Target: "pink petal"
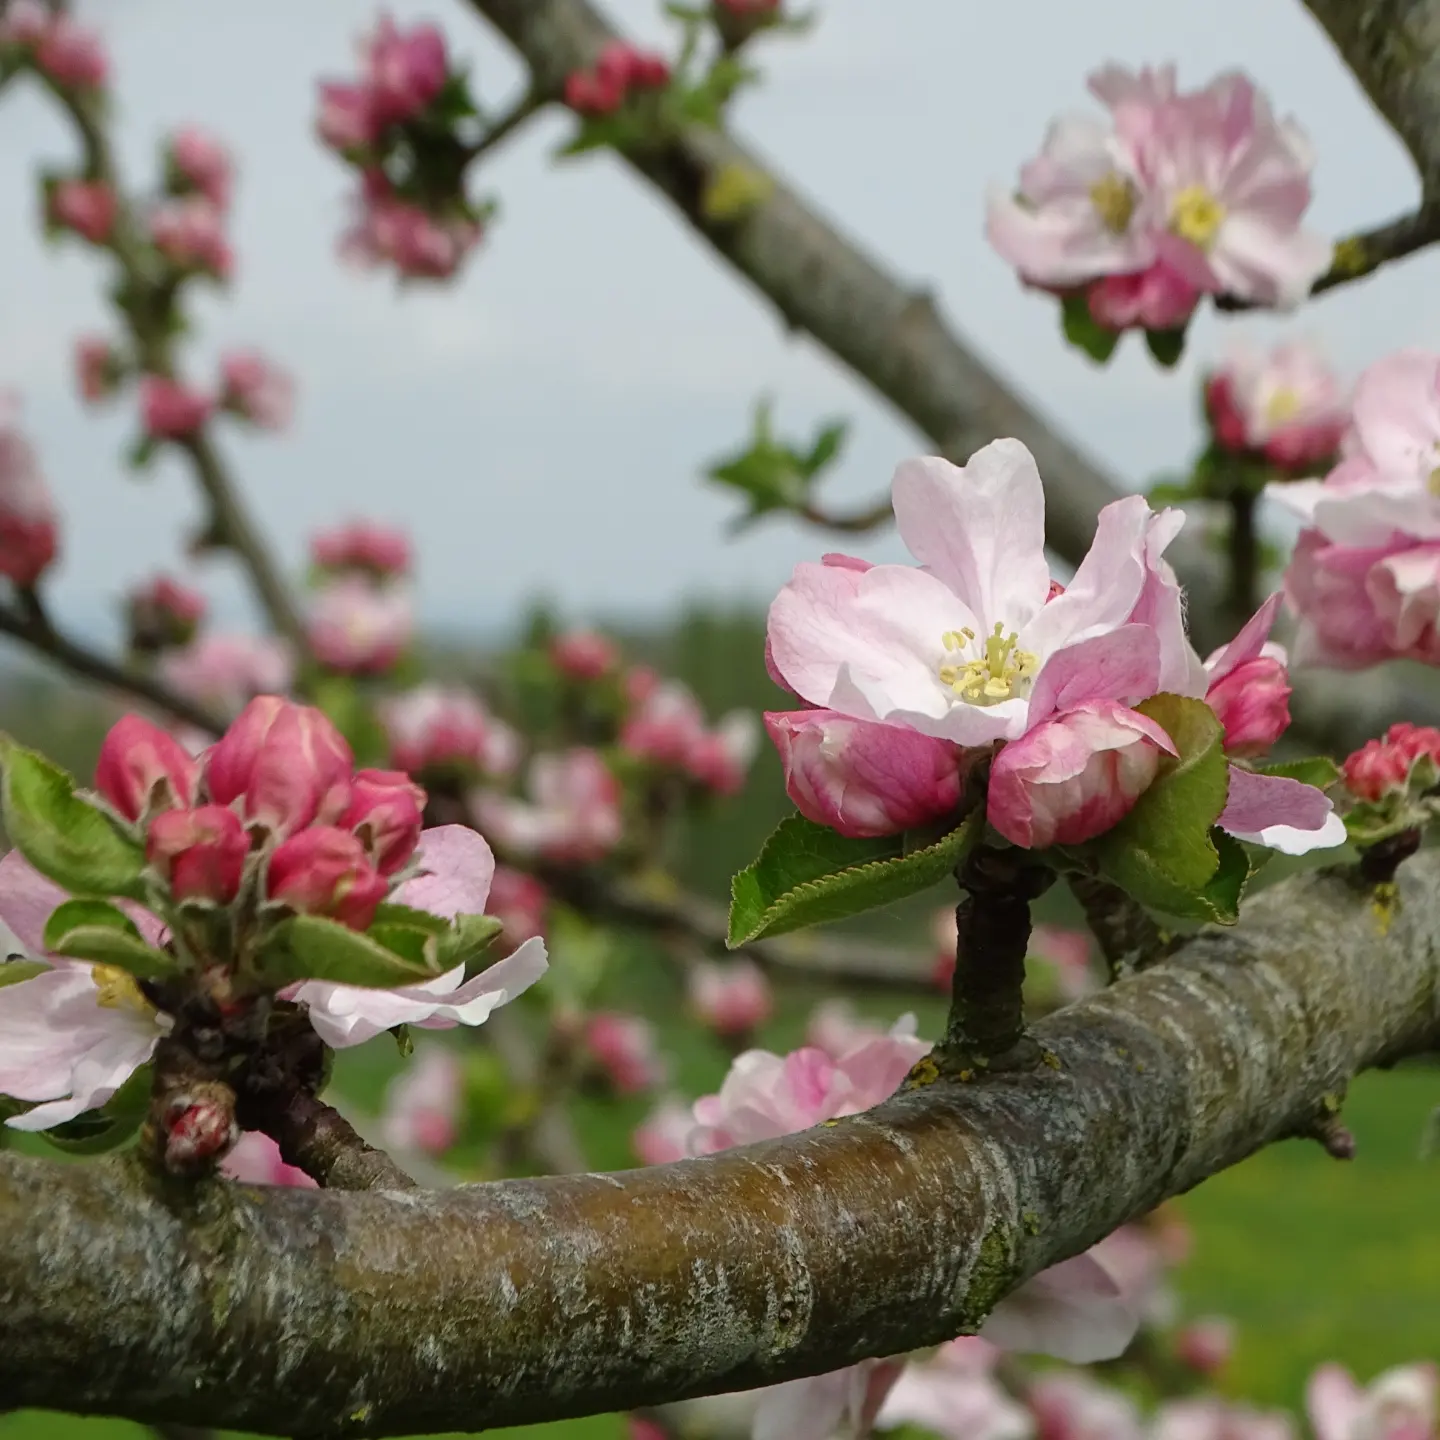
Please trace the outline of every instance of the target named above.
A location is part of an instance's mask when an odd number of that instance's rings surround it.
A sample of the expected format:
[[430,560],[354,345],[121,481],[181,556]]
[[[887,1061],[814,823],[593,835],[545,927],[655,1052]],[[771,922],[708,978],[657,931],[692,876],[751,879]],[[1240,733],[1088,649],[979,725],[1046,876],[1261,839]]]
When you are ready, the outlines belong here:
[[1299,854],[1344,843],[1346,836],[1345,827],[1328,797],[1320,789],[1289,777],[1261,775],[1232,765],[1229,771],[1229,791],[1227,803],[1216,824],[1233,836],[1289,854]]
[[1069,710],[1090,699],[1114,699],[1130,705],[1157,693],[1160,668],[1160,643],[1153,629],[1142,625],[1125,625],[1113,631],[1078,642],[1052,654],[1041,669],[1030,698],[1029,721],[1032,726],[1057,711]]
[[996,1306],[979,1334],[1006,1351],[1045,1354],[1081,1365],[1114,1358],[1123,1353],[1137,1332],[1141,1317],[1132,1297],[1125,1294],[1107,1269],[1087,1252],[1041,1272]]
[[1283,598],[1283,592],[1275,592],[1264,602],[1231,642],[1213,652],[1204,665],[1211,685],[1229,674],[1240,665],[1259,657],[1266,643]]
[[450,919],[459,914],[483,914],[495,868],[494,856],[488,844],[478,832],[464,825],[447,825],[428,829],[422,833],[418,857],[423,873],[399,886],[394,897],[396,902]]
[[17,849],[13,849],[0,858],[0,921],[7,925],[28,953],[36,958],[44,955],[43,934],[46,923],[53,910],[73,897],[59,886],[36,871]]
[[1306,1386],[1305,1403],[1307,1413],[1318,1440],[1349,1440],[1364,1409],[1364,1392],[1345,1368],[1334,1362],[1320,1366],[1311,1376]]

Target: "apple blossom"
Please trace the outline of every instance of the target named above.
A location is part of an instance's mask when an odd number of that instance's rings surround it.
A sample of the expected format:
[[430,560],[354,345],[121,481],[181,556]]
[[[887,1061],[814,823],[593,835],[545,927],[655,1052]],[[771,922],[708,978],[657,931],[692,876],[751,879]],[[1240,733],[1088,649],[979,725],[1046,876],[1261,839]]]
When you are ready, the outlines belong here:
[[34,448],[16,424],[17,401],[0,394],[0,573],[20,588],[33,588],[56,558],[59,547],[58,523],[51,496]]
[[82,398],[88,403],[95,403],[113,394],[118,387],[124,372],[124,361],[112,343],[105,337],[90,335],[80,337],[75,344],[74,355],[77,384]]
[[250,350],[229,351],[221,357],[221,385],[218,403],[220,407],[264,429],[283,430],[289,426],[294,408],[294,382],[290,375],[257,352]]
[[331,82],[321,82],[320,87],[320,108],[316,120],[316,132],[323,143],[340,153],[363,150],[377,141],[379,132],[368,88],[362,84]]
[[[942,1345],[929,1359],[907,1365],[889,1390],[876,1419],[881,1430],[915,1424],[946,1440],[1030,1440],[1034,1428],[1028,1411],[1005,1392],[992,1373],[1000,1351],[984,1339],[965,1336]],[[1122,1436],[1107,1437],[1103,1440],[1123,1440]]]
[[1241,756],[1262,755],[1272,747],[1291,723],[1288,702],[1291,693],[1284,649],[1266,640],[1282,598],[1279,592],[1266,601],[1229,644],[1214,651],[1204,664],[1208,682],[1205,700],[1224,727],[1226,753]]
[[835,1435],[868,1436],[887,1394],[901,1373],[904,1361],[897,1359],[863,1361],[845,1369],[771,1387],[757,1392],[751,1440],[831,1440]]
[[35,44],[34,58],[37,68],[58,87],[85,89],[98,89],[105,85],[108,73],[108,59],[100,36],[62,12],[54,14]]
[[146,858],[167,883],[175,901],[203,900],[224,906],[234,900],[239,892],[251,842],[234,810],[223,806],[209,805],[190,810],[167,810],[153,817],[148,826],[146,837]]
[[167,155],[173,178],[184,188],[199,193],[222,213],[229,209],[234,177],[234,163],[230,152],[221,142],[196,126],[185,126],[175,132],[168,142]]
[[658,765],[684,768],[695,748],[702,743],[706,732],[704,713],[692,691],[680,681],[659,681],[647,690],[623,723],[619,737],[620,748],[629,754]]
[[453,1050],[441,1044],[428,1044],[420,1048],[405,1069],[387,1086],[380,1116],[381,1131],[385,1144],[402,1152],[441,1155],[456,1141],[464,1097],[463,1066]]
[[1233,1353],[1235,1340],[1234,1325],[1224,1317],[1206,1317],[1190,1322],[1176,1334],[1174,1343],[1176,1358],[1200,1375],[1211,1376],[1223,1369]]
[[395,196],[382,172],[366,173],[352,226],[342,237],[339,246],[342,259],[364,267],[390,263],[403,277],[445,279],[452,277],[484,235],[482,223],[467,215],[435,215]]
[[502,922],[503,928],[499,943],[507,950],[513,950],[526,940],[545,934],[549,895],[543,883],[535,877],[507,866],[496,866],[487,911]]
[[[326,1043],[337,1049],[357,1045],[399,1025],[439,1029],[483,1024],[495,1009],[515,998],[541,978],[548,967],[544,943],[539,938],[530,940],[467,980],[463,963],[433,980],[387,990],[309,980],[282,993],[285,998],[306,1007],[311,1025]],[[464,825],[435,826],[423,833],[418,858],[421,873],[397,887],[393,900],[452,920],[458,914],[483,914],[495,865],[493,855],[482,837]]]
[[1347,396],[1317,347],[1300,341],[1283,344],[1264,354],[1247,345],[1235,345],[1225,363],[1205,380],[1206,411],[1216,442],[1225,450],[1236,453],[1259,453],[1274,465],[1291,474],[1312,473],[1314,467],[1333,458],[1348,420]]
[[130,644],[138,650],[152,652],[188,644],[193,638],[206,613],[207,601],[200,592],[168,576],[159,575],[133,588],[125,598]]
[[723,964],[699,960],[690,969],[688,980],[688,999],[691,1010],[706,1028],[723,1037],[746,1036],[765,1023],[773,1012],[774,1000],[770,985],[763,971],[751,960],[743,958]]
[[1323,1365],[1311,1376],[1306,1389],[1306,1408],[1317,1440],[1435,1440],[1437,1433],[1437,1390],[1440,1386],[1440,1372],[1434,1364],[1422,1362],[1391,1368],[1362,1388],[1343,1367],[1335,1364]]
[[1137,1405],[1131,1397],[1116,1389],[1097,1382],[1082,1372],[1055,1371],[1043,1374],[1030,1386],[1026,1398],[1038,1427],[1040,1440],[1144,1440],[1145,1432]]
[[405,772],[362,769],[352,779],[350,804],[338,822],[340,827],[357,833],[376,867],[382,875],[391,875],[409,861],[418,845],[421,833],[426,794]]
[[242,1133],[221,1164],[220,1173],[230,1180],[244,1184],[281,1186],[295,1188],[318,1188],[317,1183],[302,1170],[285,1162],[275,1141],[261,1132],[247,1131]]
[[596,680],[613,670],[619,662],[619,650],[614,641],[595,631],[579,630],[564,633],[555,637],[550,643],[549,656],[556,669],[569,678],[581,681]]
[[1403,722],[1391,726],[1384,737],[1372,739],[1345,760],[1342,771],[1346,786],[1356,798],[1373,803],[1405,790],[1412,771],[1419,761],[1428,758],[1436,770],[1440,770],[1440,731],[1432,727],[1419,727]]
[[512,773],[519,759],[520,741],[515,732],[491,714],[477,697],[462,687],[428,683],[397,695],[388,697],[379,704],[379,716],[389,738],[392,763],[415,776],[429,776],[439,772],[455,772],[462,780],[483,776],[502,778]]
[[138,715],[123,716],[107,733],[98,754],[94,787],[121,817],[133,822],[148,818],[159,811],[186,808],[194,803],[199,776],[199,765],[171,735]]
[[[885,1028],[860,1018],[849,1000],[832,998],[816,1005],[807,1024],[804,1037],[805,1045],[822,1051],[835,1060],[857,1047],[863,1040],[874,1039],[887,1033]],[[915,1016],[907,1013],[888,1033],[913,1036],[916,1028]]]
[[214,402],[210,397],[166,376],[145,375],[140,382],[141,419],[146,433],[156,439],[187,439],[199,432],[211,413]]
[[613,1011],[602,1011],[590,1016],[585,1025],[583,1039],[585,1051],[618,1094],[627,1095],[643,1093],[663,1083],[668,1071],[658,1051],[655,1029],[643,1016]]
[[295,667],[293,654],[284,641],[268,636],[261,637],[238,634],[205,633],[183,648],[169,650],[160,657],[159,668],[164,681],[182,693],[230,714],[238,713],[247,702],[259,695],[286,692],[292,684]]
[[727,713],[693,745],[687,760],[686,768],[691,777],[713,794],[727,796],[738,794],[744,787],[760,744],[761,724],[753,711],[737,709]]
[[631,1142],[633,1151],[642,1164],[653,1165],[670,1163],[687,1157],[689,1137],[696,1127],[690,1106],[669,1095],[658,1104],[632,1134]]
[[376,585],[359,575],[349,574],[327,582],[314,597],[307,620],[307,638],[317,659],[329,668],[348,674],[379,674],[391,668],[405,651],[413,637],[415,623],[414,598],[407,584]]
[[1178,753],[1165,730],[1151,719],[1112,701],[1089,701],[1032,729],[1028,734],[1004,747],[992,767],[988,793],[987,817],[991,825],[1014,844],[1034,849],[1077,844],[1106,832],[1124,816],[1157,775],[1161,755]]
[[322,570],[341,571],[354,570],[378,579],[404,577],[411,573],[413,561],[410,539],[403,529],[378,523],[358,520],[330,530],[318,532],[311,538],[311,558],[315,567]]
[[1279,1411],[1262,1411],[1246,1405],[1234,1404],[1215,1396],[1170,1401],[1159,1408],[1151,1430],[1151,1440],[1294,1440],[1295,1432],[1289,1416]]
[[205,758],[205,780],[211,800],[224,805],[237,804],[246,821],[282,839],[313,823],[333,826],[350,806],[353,757],[349,746],[322,711],[274,696],[260,696],[251,701]]
[[219,207],[201,193],[164,201],[154,209],[148,220],[150,237],[156,248],[170,263],[181,269],[203,271],[223,280],[230,276],[234,262],[233,252],[225,235],[225,217]]
[[579,865],[596,862],[611,852],[623,837],[620,785],[596,751],[580,747],[556,754],[542,754],[532,761],[528,775],[529,801],[482,791],[475,796],[475,810],[481,829],[519,856],[535,855],[558,864]]
[[111,236],[119,210],[118,200],[112,187],[105,181],[59,180],[50,192],[48,202],[48,215],[51,223],[63,229],[73,230],[94,245],[104,245]]
[[402,31],[388,15],[382,15],[374,33],[362,45],[365,67],[364,81],[375,122],[382,126],[410,121],[427,108],[444,86],[448,68],[443,34],[432,24],[419,24]]
[[1052,124],[1041,154],[1023,168],[1017,196],[993,195],[988,208],[987,236],[1027,283],[1062,292],[1090,287],[1089,310],[1097,322],[1115,330],[1136,323],[1154,331],[1183,326],[1201,293],[1224,293],[1270,306],[1293,307],[1330,263],[1331,246],[1299,225],[1310,196],[1311,148],[1294,121],[1276,122],[1264,98],[1243,74],[1224,73],[1200,91],[1177,92],[1172,66],[1135,75],[1111,65],[1090,76],[1090,89],[1110,109],[1109,123],[1087,116],[1066,117]]

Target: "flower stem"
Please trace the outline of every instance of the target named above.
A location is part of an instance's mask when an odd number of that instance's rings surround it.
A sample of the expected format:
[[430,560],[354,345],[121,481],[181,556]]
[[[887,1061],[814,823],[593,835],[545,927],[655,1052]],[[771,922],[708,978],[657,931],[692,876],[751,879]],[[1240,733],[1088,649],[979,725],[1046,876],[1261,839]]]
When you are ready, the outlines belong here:
[[1025,1033],[1023,1002],[1024,963],[1031,930],[1030,904],[1056,879],[1053,870],[1019,850],[997,850],[981,847],[955,873],[965,897],[957,907],[957,951],[950,1012],[940,1050],[947,1060],[963,1069],[1019,1067],[1033,1058]]

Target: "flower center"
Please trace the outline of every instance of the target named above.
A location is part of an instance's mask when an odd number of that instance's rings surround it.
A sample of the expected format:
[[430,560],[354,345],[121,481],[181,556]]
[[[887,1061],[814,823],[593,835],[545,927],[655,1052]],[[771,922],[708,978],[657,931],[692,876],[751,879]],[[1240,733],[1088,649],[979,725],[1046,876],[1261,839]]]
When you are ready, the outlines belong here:
[[1203,185],[1196,184],[1185,187],[1176,195],[1172,204],[1170,217],[1171,227],[1176,234],[1205,251],[1211,246],[1226,216],[1226,207]]
[[1089,192],[1093,207],[1106,228],[1116,235],[1124,233],[1133,217],[1137,201],[1137,192],[1132,182],[1126,177],[1112,170],[1091,186]]
[[117,967],[103,964],[94,964],[91,968],[91,974],[97,989],[97,1002],[101,1007],[114,1009],[127,1008],[147,1013],[152,1009],[140,990],[134,978],[127,972]]
[[[1026,694],[1039,666],[1039,656],[1017,648],[1018,636],[1014,631],[1005,636],[1003,623],[997,622],[991,635],[979,642],[971,629],[947,632],[942,637],[942,645],[956,657],[941,662],[939,672],[940,681],[968,703],[987,707]],[[964,653],[973,646],[978,652],[978,658],[965,660]]]
[[1300,398],[1295,390],[1288,388],[1282,388],[1276,390],[1268,399],[1264,408],[1265,417],[1271,425],[1282,425],[1295,417],[1301,409]]

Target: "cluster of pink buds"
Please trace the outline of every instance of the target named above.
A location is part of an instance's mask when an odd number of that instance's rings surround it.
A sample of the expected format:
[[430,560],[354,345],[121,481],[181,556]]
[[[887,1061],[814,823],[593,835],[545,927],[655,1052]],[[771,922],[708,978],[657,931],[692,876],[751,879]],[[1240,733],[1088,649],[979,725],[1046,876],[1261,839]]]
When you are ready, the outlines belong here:
[[1341,770],[1347,787],[1358,800],[1374,803],[1405,793],[1414,778],[1421,789],[1429,789],[1440,779],[1440,730],[1406,723],[1391,725],[1384,738],[1372,739],[1346,759]]
[[155,440],[185,440],[194,437],[206,423],[215,407],[212,397],[168,376],[149,374],[141,378],[139,392],[141,422],[146,435]]
[[528,798],[480,791],[472,797],[474,812],[482,832],[504,850],[517,857],[538,859],[562,866],[583,866],[601,861],[619,845],[624,835],[621,785],[598,752],[587,747],[576,747],[563,752],[538,755],[531,763],[526,777]]
[[622,41],[614,40],[607,43],[591,69],[573,71],[565,78],[565,102],[580,115],[589,118],[600,118],[614,114],[633,99],[663,90],[670,84],[671,70],[663,57],[641,50]]
[[374,33],[361,44],[361,76],[355,81],[321,83],[317,132],[324,143],[362,172],[356,220],[340,242],[341,256],[360,264],[392,266],[402,277],[441,279],[452,277],[481,238],[489,206],[471,204],[463,186],[470,144],[456,126],[475,111],[465,91],[464,75],[450,65],[443,34],[435,26],[423,23],[402,31],[389,16],[382,16]]
[[721,1039],[743,1045],[773,1015],[774,999],[770,984],[763,971],[751,960],[741,959],[727,963],[697,962],[691,969],[687,986],[689,1006],[696,1018]]
[[423,685],[380,702],[380,719],[389,739],[391,762],[434,789],[443,786],[462,789],[483,778],[502,779],[514,773],[521,755],[520,736],[491,713],[475,695],[463,688],[431,684]]
[[[171,377],[157,374],[142,375],[139,388],[141,419],[145,434],[153,440],[186,440],[196,435],[218,409],[261,429],[282,430],[289,424],[294,408],[294,383],[288,373],[253,350],[235,350],[221,355],[219,388],[213,394]],[[114,358],[102,358],[96,350],[79,356],[79,377],[83,394],[99,388],[115,364]]]
[[30,64],[56,88],[82,91],[103,89],[108,77],[108,60],[99,36],[64,12],[53,10],[41,0],[11,0],[0,19],[0,56]]
[[226,234],[225,216],[217,206],[201,193],[178,198],[166,198],[153,208],[148,218],[148,231],[151,242],[162,257],[178,271],[208,275],[223,282],[231,278],[234,266],[234,255]]
[[631,671],[626,688],[631,707],[620,729],[619,746],[624,753],[661,769],[678,771],[706,791],[729,796],[743,788],[758,745],[759,733],[756,719],[749,711],[732,711],[711,727],[693,693],[679,681],[657,681],[650,671]]
[[126,598],[125,606],[130,648],[139,653],[154,653],[192,643],[205,615],[208,603],[200,592],[168,576],[160,575],[134,588]]
[[403,533],[361,524],[318,535],[312,543],[314,592],[307,618],[307,639],[317,660],[331,670],[348,675],[381,675],[392,669],[408,649],[415,629],[414,593],[408,579],[409,543]]
[[54,561],[59,550],[59,525],[48,486],[33,447],[16,425],[17,403],[9,397],[0,396],[0,573],[17,586],[31,589]]
[[570,679],[581,682],[594,681],[614,672],[620,661],[619,647],[611,639],[595,631],[578,630],[563,633],[551,641],[549,651],[551,662],[560,673]]
[[105,181],[70,178],[55,181],[46,186],[46,221],[48,226],[77,234],[93,245],[105,245],[110,241],[119,213],[119,200],[112,186]]

